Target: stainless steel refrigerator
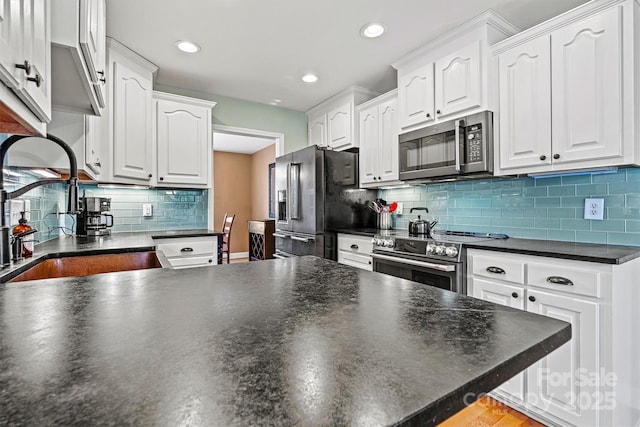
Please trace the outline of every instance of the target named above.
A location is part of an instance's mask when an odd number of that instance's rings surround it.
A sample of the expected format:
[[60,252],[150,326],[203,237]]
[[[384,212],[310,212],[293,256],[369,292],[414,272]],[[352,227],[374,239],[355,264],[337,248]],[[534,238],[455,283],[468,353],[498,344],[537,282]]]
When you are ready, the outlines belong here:
[[377,198],[377,191],[359,189],[358,176],[358,153],[334,151],[313,146],[276,158],[276,184],[277,212],[275,240],[276,257],[284,257],[306,255],[314,255],[335,260],[337,259],[337,229],[374,228],[376,224],[376,215],[372,210],[367,208],[367,201]]

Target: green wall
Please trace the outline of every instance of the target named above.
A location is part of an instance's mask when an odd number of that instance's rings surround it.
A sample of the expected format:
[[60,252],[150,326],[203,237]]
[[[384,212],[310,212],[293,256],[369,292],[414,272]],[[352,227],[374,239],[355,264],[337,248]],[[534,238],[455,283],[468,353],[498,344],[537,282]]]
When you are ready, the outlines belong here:
[[285,134],[285,152],[290,152],[307,146],[307,115],[303,112],[221,96],[203,92],[160,85],[155,85],[154,90],[218,102],[212,112],[212,120],[214,124],[239,127],[281,133]]

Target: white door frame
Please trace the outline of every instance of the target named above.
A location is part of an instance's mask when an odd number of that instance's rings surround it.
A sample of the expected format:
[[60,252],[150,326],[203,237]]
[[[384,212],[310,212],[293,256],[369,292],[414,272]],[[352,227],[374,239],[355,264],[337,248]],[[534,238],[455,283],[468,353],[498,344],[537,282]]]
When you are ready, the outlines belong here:
[[[274,139],[275,145],[275,156],[278,157],[284,154],[284,146],[285,137],[283,133],[272,132],[254,129],[223,125],[213,124],[212,127],[212,142],[213,140],[213,134],[217,132],[222,133],[255,137],[270,138]],[[211,173],[212,175],[212,186],[208,192],[208,208],[209,212],[208,219],[208,228],[211,230],[215,230],[215,225],[213,222],[214,202],[213,187],[215,184],[213,180],[213,160]]]

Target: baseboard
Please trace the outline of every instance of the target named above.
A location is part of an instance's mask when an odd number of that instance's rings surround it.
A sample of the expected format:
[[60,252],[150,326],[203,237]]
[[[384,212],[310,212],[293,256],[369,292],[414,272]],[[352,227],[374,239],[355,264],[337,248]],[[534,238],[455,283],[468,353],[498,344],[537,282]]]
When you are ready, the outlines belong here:
[[249,252],[236,252],[230,254],[230,259],[247,258],[249,257]]

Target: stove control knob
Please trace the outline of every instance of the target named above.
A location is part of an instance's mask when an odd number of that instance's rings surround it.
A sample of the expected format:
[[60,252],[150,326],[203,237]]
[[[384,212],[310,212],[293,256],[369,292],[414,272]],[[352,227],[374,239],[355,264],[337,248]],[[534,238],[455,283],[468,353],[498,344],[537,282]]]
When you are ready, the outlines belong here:
[[371,241],[372,244],[377,246],[378,244],[378,239],[374,237],[373,237]]
[[432,244],[428,244],[426,250],[428,255],[429,254],[434,254],[436,250],[436,245]]
[[435,249],[435,254],[438,255],[444,255],[445,253],[445,247],[441,245],[437,245]]
[[448,257],[456,257],[458,254],[458,250],[456,247],[452,246],[453,247],[447,247],[445,252]]
[[394,244],[393,240],[389,239],[385,241],[384,246],[389,247],[393,247],[394,245]]

